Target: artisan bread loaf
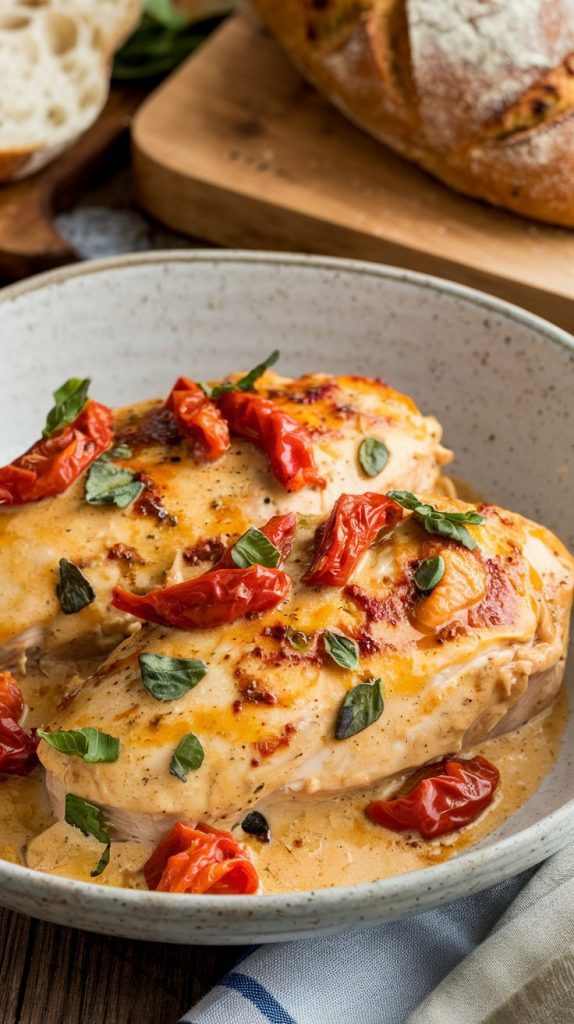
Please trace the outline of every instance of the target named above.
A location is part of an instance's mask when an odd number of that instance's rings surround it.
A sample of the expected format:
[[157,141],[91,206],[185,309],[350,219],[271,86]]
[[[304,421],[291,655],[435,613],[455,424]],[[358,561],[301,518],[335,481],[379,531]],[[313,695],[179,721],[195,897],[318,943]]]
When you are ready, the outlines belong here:
[[280,0],[255,0],[255,5],[302,73],[360,126],[459,191],[541,220],[574,227],[574,0]]
[[0,182],[35,171],[68,146],[91,125],[101,111],[108,95],[110,59],[116,48],[136,25],[141,13],[141,0],[2,0],[0,7]]

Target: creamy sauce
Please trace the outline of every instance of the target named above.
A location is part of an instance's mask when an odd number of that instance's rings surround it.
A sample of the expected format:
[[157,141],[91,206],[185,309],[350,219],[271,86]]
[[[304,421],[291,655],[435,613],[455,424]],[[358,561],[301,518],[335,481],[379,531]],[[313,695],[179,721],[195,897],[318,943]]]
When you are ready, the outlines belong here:
[[[567,717],[567,696],[562,687],[551,709],[516,731],[483,744],[471,753],[482,753],[497,765],[502,778],[495,800],[474,824],[441,840],[428,841],[406,834],[395,834],[368,821],[362,811],[369,801],[389,795],[389,784],[326,799],[286,799],[273,801],[263,808],[273,834],[270,845],[244,835],[238,822],[232,831],[251,848],[266,893],[306,890],[371,881],[419,869],[444,860],[497,829],[500,825],[532,797],[552,767],[558,752]],[[42,782],[40,769],[28,779],[10,779],[0,787],[0,856],[46,872],[107,886],[146,888],[141,869],[154,847],[131,842],[113,843],[109,867],[97,880],[89,877],[101,854],[102,845],[60,821],[53,825]]]
[[[388,797],[399,785],[397,781],[332,797],[276,798],[261,807],[271,827],[272,839],[268,845],[244,834],[238,821],[232,832],[251,849],[265,893],[305,890],[371,881],[426,867],[446,859],[495,830],[534,794],[556,760],[567,717],[567,697],[563,687],[551,708],[516,731],[478,746],[472,753],[482,753],[497,765],[502,779],[493,803],[473,825],[440,840],[426,841],[407,833],[395,834],[370,822],[364,814],[365,805],[374,799]],[[89,877],[102,852],[101,844],[61,821],[55,822],[47,799],[42,769],[38,768],[28,778],[0,777],[0,858],[54,874],[107,886],[146,888],[141,868],[152,851],[152,845],[114,841],[108,869],[96,879]],[[74,689],[103,659],[61,663],[46,658],[25,673],[16,672],[27,705],[26,728],[36,727],[49,722],[64,694]],[[482,500],[475,491],[456,480],[456,491],[467,500]],[[442,489],[448,494],[454,489],[448,478],[442,478]]]

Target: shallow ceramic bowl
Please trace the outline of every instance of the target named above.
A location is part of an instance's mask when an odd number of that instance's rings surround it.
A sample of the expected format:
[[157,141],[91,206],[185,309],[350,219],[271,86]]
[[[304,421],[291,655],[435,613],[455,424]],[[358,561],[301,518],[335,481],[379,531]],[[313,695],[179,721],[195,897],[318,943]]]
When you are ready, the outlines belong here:
[[[185,252],[132,257],[96,262],[45,275],[0,293],[0,456],[17,456],[40,432],[48,394],[68,376],[92,376],[94,396],[113,405],[164,393],[180,373],[201,379],[255,364],[275,346],[282,348],[281,370],[292,374],[313,370],[379,375],[413,396],[425,412],[434,412],[444,424],[446,443],[457,451],[454,472],[499,503],[544,522],[574,548],[574,484],[571,411],[574,386],[574,346],[570,336],[530,314],[479,293],[440,280],[365,263],[267,254]],[[570,761],[574,727],[571,719],[558,762],[535,796],[494,834],[447,862],[379,882],[307,893],[241,897],[182,896],[115,889],[71,881],[0,862],[0,902],[9,908],[64,924],[115,935],[181,943],[273,941],[375,923],[429,908],[485,887],[533,865],[574,838],[574,776]]]

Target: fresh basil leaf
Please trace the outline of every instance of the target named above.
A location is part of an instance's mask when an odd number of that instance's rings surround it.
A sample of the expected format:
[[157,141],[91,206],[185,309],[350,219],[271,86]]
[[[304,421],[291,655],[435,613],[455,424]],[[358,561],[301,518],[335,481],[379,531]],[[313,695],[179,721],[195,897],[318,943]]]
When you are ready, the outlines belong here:
[[259,840],[264,843],[269,843],[271,839],[271,831],[267,820],[263,814],[257,811],[251,811],[245,817],[241,823],[241,827],[246,834],[255,836]]
[[75,730],[61,730],[50,732],[38,729],[37,735],[59,752],[68,755],[81,757],[85,763],[109,763],[117,761],[120,751],[120,739],[100,731],[92,727],[85,727]]
[[65,797],[65,821],[72,826],[76,827],[86,836],[92,836],[107,845],[95,869],[90,873],[93,878],[101,874],[109,862],[110,856],[110,839],[107,821],[101,808],[94,805],[73,793],[67,793]]
[[108,461],[123,460],[131,458],[133,454],[132,450],[126,443],[122,443],[117,446],[103,453],[100,457],[99,461]]
[[414,575],[414,581],[417,588],[424,593],[430,593],[443,577],[445,570],[445,562],[441,555],[429,558],[421,561]]
[[195,659],[181,659],[150,653],[144,653],[139,656],[139,663],[143,684],[150,694],[158,701],[172,701],[182,697],[198,684],[207,672],[207,666],[203,661]]
[[297,651],[302,652],[308,648],[309,644],[309,637],[302,631],[294,629],[292,626],[288,625],[286,631],[286,638],[290,645]]
[[48,438],[75,420],[82,410],[87,400],[88,389],[91,383],[90,379],[70,378],[59,388],[53,394],[55,405],[48,414],[45,426],[42,433],[43,438]]
[[63,614],[76,614],[95,600],[96,594],[90,582],[83,574],[77,565],[66,558],[61,558],[59,562],[59,581],[56,587],[56,591]]
[[474,510],[459,513],[441,511],[426,503],[421,502],[416,496],[409,492],[395,491],[389,491],[387,496],[398,502],[402,507],[413,512],[419,521],[430,534],[445,536],[460,543],[472,551],[477,545],[475,540],[463,524],[471,524],[478,525],[484,521],[484,517]]
[[115,505],[121,508],[126,507],[142,493],[145,484],[135,480],[135,474],[129,469],[116,466],[109,461],[100,458],[93,463],[87,473],[85,488],[85,501],[92,505]]
[[476,541],[468,531],[465,526],[457,522],[432,516],[428,516],[424,518],[423,523],[425,530],[431,534],[445,536],[461,544],[471,550],[475,549],[477,545]]
[[216,398],[223,394],[235,391],[249,391],[253,389],[255,383],[263,374],[266,370],[278,361],[280,354],[279,350],[274,350],[269,357],[250,371],[236,382],[219,386],[212,389],[210,397]]
[[359,664],[359,648],[355,641],[348,637],[343,635],[331,632],[326,632],[324,636],[324,640],[326,651],[337,665],[345,669],[351,670],[357,668]]
[[387,497],[391,498],[400,504],[405,509],[413,511],[421,505],[420,500],[415,495],[410,492],[394,490],[392,490],[387,493]]
[[269,567],[277,567],[281,560],[281,552],[258,528],[249,528],[231,548],[231,557],[234,564],[239,568],[246,568],[252,565],[257,564]]
[[377,678],[373,683],[360,683],[348,692],[341,706],[335,730],[335,739],[346,739],[364,730],[381,717],[384,709],[384,703],[381,691],[381,679]]
[[110,860],[111,847],[111,843],[108,842],[99,861],[95,869],[90,872],[91,878],[97,877],[102,874],[105,869],[108,865]]
[[360,444],[358,456],[361,467],[367,476],[374,477],[380,474],[385,467],[389,459],[389,450],[383,442],[373,437],[365,438]]
[[169,769],[170,773],[178,778],[183,782],[187,781],[188,772],[197,770],[202,765],[204,758],[204,750],[200,741],[196,735],[192,733],[187,733],[180,741],[175,750],[171,760]]

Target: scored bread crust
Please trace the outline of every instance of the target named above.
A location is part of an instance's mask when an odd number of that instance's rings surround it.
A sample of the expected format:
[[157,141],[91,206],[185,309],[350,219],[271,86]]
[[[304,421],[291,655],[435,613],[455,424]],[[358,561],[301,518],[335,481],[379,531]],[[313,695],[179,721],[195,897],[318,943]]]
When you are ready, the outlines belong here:
[[280,0],[254,0],[255,6],[301,72],[358,125],[456,190],[537,219],[574,227],[574,0]]
[[0,183],[15,179],[37,171],[70,145],[96,120],[108,96],[111,58],[117,48],[139,22],[143,0],[19,0],[4,0],[0,12]]

